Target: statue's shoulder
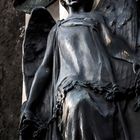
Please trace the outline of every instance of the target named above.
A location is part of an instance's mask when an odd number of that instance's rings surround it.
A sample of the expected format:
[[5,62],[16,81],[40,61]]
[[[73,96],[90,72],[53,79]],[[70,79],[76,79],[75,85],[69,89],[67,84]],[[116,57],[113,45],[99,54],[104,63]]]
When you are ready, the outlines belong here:
[[92,11],[91,10],[90,15],[92,18],[100,23],[105,23],[107,19],[106,18],[102,12],[98,11]]
[[57,31],[59,27],[63,24],[64,19],[60,20],[58,20],[54,26],[52,28],[50,32],[51,33],[53,33]]
[[82,26],[86,25],[84,26],[90,25],[88,26],[93,25],[91,26],[98,24],[105,24],[106,20],[104,15],[100,12],[96,11],[91,11],[91,12],[80,14],[75,14],[65,19],[61,20],[58,22],[57,21],[58,26],[72,26],[70,27],[77,25],[75,26],[80,25],[84,25]]
[[56,23],[51,29],[49,33],[49,36],[54,36],[56,33],[58,29],[60,23],[58,22],[56,22]]

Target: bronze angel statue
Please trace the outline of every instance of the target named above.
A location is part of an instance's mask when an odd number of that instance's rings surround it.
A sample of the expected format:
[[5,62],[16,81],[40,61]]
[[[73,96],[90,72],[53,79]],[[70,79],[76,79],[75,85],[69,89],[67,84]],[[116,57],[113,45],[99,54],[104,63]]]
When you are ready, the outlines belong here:
[[[32,2],[28,0],[24,0],[21,5],[17,3],[14,5],[25,11],[30,11],[35,5],[35,9],[31,13],[31,17],[27,28],[23,45],[23,74],[26,86],[26,92],[28,97],[22,109],[20,128],[20,139],[23,140],[140,140],[140,135],[139,131],[140,127],[140,70],[139,35],[138,2],[131,0],[99,0],[62,0],[60,1],[69,14],[68,18],[55,22],[46,8],[49,1],[42,0],[44,8],[38,8],[33,2],[28,5],[30,8],[24,5],[24,3]],[[97,8],[93,8],[95,4]]]

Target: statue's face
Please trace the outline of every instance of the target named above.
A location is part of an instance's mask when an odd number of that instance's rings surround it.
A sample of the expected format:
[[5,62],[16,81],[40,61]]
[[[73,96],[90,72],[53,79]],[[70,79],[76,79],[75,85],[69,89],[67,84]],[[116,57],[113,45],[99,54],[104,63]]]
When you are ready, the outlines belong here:
[[66,0],[67,3],[77,2],[78,4],[79,0]]
[[77,3],[88,4],[90,4],[88,3],[93,4],[93,1],[95,0],[65,0],[67,4],[68,3]]
[[64,0],[68,5],[77,4],[75,3],[79,4],[84,7],[86,11],[90,11],[92,8],[94,0]]

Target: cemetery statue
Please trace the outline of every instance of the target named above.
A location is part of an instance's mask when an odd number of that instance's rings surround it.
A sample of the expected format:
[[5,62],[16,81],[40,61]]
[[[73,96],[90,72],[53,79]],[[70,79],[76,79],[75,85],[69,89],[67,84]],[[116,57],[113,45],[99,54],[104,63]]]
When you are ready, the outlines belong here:
[[[140,140],[140,69],[140,57],[139,48],[135,49],[137,42],[136,40],[134,44],[132,43],[133,37],[138,40],[138,32],[134,37],[130,30],[135,26],[124,26],[133,21],[125,20],[125,24],[121,23],[125,18],[124,16],[120,17],[114,17],[117,19],[114,25],[110,24],[109,19],[111,20],[103,10],[97,6],[97,10],[91,10],[96,1],[92,0],[61,0],[62,5],[65,7],[69,14],[67,19],[55,22],[49,13],[45,8],[36,8],[32,13],[26,32],[24,43],[24,54],[23,58],[24,66],[23,71],[25,75],[24,80],[28,81],[27,86],[28,98],[23,107],[22,112],[20,126],[20,139],[23,140]],[[120,32],[118,24],[122,25],[123,30]],[[125,13],[126,17],[130,13]],[[42,62],[41,63],[42,57],[44,57]]]

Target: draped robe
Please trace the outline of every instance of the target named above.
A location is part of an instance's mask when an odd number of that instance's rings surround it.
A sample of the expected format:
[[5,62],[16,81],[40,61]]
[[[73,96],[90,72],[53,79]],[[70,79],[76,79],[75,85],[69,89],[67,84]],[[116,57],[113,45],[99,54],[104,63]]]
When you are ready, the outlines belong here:
[[[134,92],[136,81],[135,82],[136,76],[133,70],[132,65],[132,61],[129,61],[129,56],[124,56],[118,55],[127,51],[125,46],[120,46],[123,48],[117,52],[115,47],[123,44],[119,43],[115,46],[107,46],[107,42],[105,42],[105,38],[110,32],[107,28],[102,18],[99,14],[84,14],[78,15],[80,14],[75,14],[60,22],[56,29],[55,40],[55,48],[54,53],[56,50],[57,54],[55,57],[55,77],[54,92],[56,99],[55,99],[57,104],[57,100],[61,102],[62,110],[62,114],[58,118],[57,126],[59,126],[59,130],[61,134],[61,139],[68,140],[116,140],[138,140],[140,137],[138,130],[140,122],[139,118],[136,125],[135,120],[139,114],[139,111],[137,114],[133,113],[132,102],[134,102],[135,94],[135,90]],[[117,84],[119,89],[119,98],[110,102],[106,100],[108,92],[112,94],[114,89],[112,84]],[[117,41],[121,41],[121,39]]]
[[[139,112],[135,113],[133,109],[133,105],[135,101],[136,94],[135,91],[139,74],[135,74],[133,70],[133,59],[131,51],[126,47],[124,42],[119,38],[115,39],[106,26],[104,21],[101,15],[97,13],[85,13],[81,14],[74,14],[66,19],[59,22],[51,31],[48,38],[46,54],[52,54],[53,64],[53,70],[50,82],[50,86],[47,90],[46,94],[38,101],[38,106],[33,113],[40,117],[44,121],[49,121],[49,126],[47,126],[46,135],[47,140],[98,140],[136,140],[140,139],[139,129],[140,125]],[[55,121],[51,124],[49,120],[54,116],[54,111],[58,105],[59,105],[59,112],[56,116]],[[109,43],[114,40],[116,43]],[[45,139],[45,135],[44,137],[40,139]],[[115,48],[118,46],[119,49]]]

